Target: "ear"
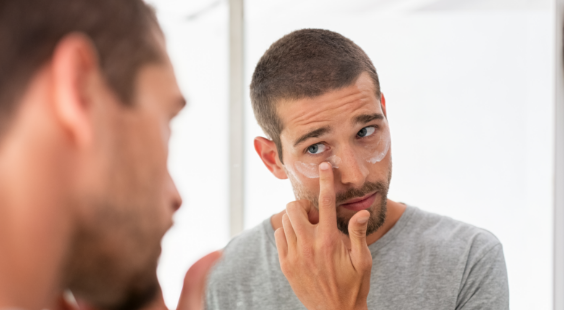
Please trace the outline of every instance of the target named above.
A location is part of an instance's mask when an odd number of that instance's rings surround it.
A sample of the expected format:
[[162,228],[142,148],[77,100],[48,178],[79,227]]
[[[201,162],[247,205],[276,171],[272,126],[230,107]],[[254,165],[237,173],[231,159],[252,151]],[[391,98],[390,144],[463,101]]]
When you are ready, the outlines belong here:
[[92,100],[91,96],[96,93],[96,84],[101,85],[99,79],[100,73],[97,54],[93,44],[89,38],[82,34],[74,33],[63,38],[57,45],[54,52],[52,60],[54,95],[54,111],[60,123],[69,136],[71,140],[79,146],[84,146],[92,143],[93,133],[91,114],[92,110]]
[[255,137],[254,142],[255,150],[269,171],[276,177],[280,179],[286,179],[288,178],[279,159],[278,151],[274,142],[270,140],[263,137]]
[[385,117],[387,118],[386,104],[386,100],[384,95],[385,94],[381,93],[381,106]]

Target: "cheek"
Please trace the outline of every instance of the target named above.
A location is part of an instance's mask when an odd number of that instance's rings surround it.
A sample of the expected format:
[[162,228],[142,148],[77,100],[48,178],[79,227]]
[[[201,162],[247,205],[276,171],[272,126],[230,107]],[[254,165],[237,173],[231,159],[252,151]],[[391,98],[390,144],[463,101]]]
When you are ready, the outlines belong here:
[[378,181],[379,182],[386,181],[384,182],[388,183],[390,177],[392,164],[391,149],[390,149],[382,160],[374,164],[368,164],[367,167],[369,170],[369,178],[368,176],[369,181],[374,182]]
[[[135,172],[135,180],[131,180],[136,186],[136,194],[141,198],[154,204],[162,205],[162,200],[165,195],[168,186],[167,181],[168,173],[167,166],[168,144],[168,131],[156,117],[145,113],[137,117],[128,131],[129,156],[125,159]],[[150,208],[155,208],[155,205]]]
[[166,165],[168,153],[168,143],[170,135],[170,131],[167,124],[164,123],[156,117],[151,115],[146,115],[138,125],[139,135],[138,133],[139,146],[142,155],[145,159],[145,164],[155,170],[166,170]]
[[[317,196],[319,192],[319,177],[308,177],[301,173],[297,172],[295,168],[290,168],[286,167],[285,169],[288,176],[292,184],[295,194],[298,199],[308,199],[313,196]],[[313,173],[311,170],[309,173]]]
[[318,167],[317,163],[309,163],[298,161],[294,163],[293,168],[297,171],[296,176],[300,177],[304,177],[308,179],[318,179],[319,177]]

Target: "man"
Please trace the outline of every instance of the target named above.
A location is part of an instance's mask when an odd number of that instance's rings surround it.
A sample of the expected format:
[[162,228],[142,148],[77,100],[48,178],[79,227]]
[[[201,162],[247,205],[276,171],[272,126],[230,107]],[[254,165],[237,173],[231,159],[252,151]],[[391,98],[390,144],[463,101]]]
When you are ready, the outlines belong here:
[[391,144],[385,101],[374,66],[362,49],[345,37],[327,30],[306,29],[290,33],[273,44],[265,53],[257,65],[251,82],[251,100],[257,121],[269,138],[257,137],[254,142],[255,149],[267,168],[277,178],[290,180],[297,200],[289,204],[285,210],[232,240],[224,251],[222,259],[209,276],[206,299],[207,309],[454,309],[508,309],[508,289],[506,269],[501,245],[495,236],[485,230],[387,199],[392,169]]
[[[185,105],[165,49],[164,38],[152,10],[139,0],[0,0],[0,309],[36,310],[56,307],[63,291],[72,292],[82,305],[96,309],[137,309],[154,301],[154,307],[164,307],[156,274],[161,239],[172,223],[172,215],[181,206],[181,199],[167,169],[169,122]],[[203,286],[199,284],[217,254],[211,254],[188,275],[180,308],[198,305]]]

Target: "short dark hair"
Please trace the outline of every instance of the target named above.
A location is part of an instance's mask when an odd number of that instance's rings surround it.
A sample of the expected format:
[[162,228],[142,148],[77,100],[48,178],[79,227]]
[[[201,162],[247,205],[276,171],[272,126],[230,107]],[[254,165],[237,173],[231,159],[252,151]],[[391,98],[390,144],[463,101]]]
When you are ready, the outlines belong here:
[[250,89],[250,96],[255,116],[259,124],[267,136],[274,141],[278,150],[280,160],[282,161],[282,148],[280,136],[283,129],[283,125],[277,113],[276,104],[282,100],[295,100],[319,96],[327,92],[351,85],[364,72],[368,73],[373,82],[377,98],[380,98],[380,86],[378,77],[375,67],[367,55],[359,46],[349,39],[337,33],[328,30],[318,29],[301,29],[286,35],[271,45],[259,61],[253,74]]
[[161,57],[155,38],[151,35],[151,31],[160,29],[153,10],[141,0],[0,0],[0,135],[8,122],[10,116],[17,106],[17,102],[36,71],[51,58],[55,47],[62,38],[70,33],[77,32],[87,35],[93,42],[98,53],[101,69],[109,85],[124,104],[130,104],[133,96],[134,80],[139,68],[146,63],[159,61]]

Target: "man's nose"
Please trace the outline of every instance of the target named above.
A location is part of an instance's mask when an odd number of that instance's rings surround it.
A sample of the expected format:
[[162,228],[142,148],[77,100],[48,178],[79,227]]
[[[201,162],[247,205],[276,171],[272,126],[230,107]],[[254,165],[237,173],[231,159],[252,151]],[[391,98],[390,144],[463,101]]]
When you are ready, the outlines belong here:
[[182,203],[182,199],[174,182],[172,178],[168,172],[167,174],[167,178],[168,178],[167,182],[168,186],[167,186],[169,198],[170,200],[170,204],[173,210],[173,212],[175,212],[181,207]]
[[355,188],[361,187],[365,182],[369,172],[364,162],[353,149],[347,149],[342,151],[340,155],[337,155],[341,157],[341,162],[338,169],[340,175],[341,183],[345,185],[349,185]]

